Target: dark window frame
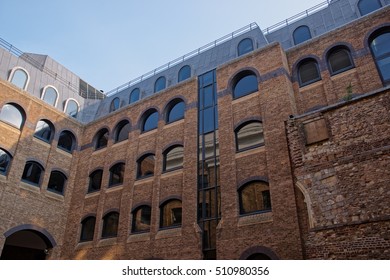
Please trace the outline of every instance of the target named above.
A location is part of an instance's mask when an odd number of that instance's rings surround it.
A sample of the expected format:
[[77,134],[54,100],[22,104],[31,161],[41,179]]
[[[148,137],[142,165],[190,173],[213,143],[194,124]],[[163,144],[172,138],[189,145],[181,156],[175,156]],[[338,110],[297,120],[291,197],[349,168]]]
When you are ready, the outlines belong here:
[[[121,120],[116,126],[114,130],[114,142],[117,143],[128,140],[129,135],[132,129],[131,126],[130,122],[127,120]],[[126,126],[128,126],[128,132],[126,135],[127,137],[122,139],[118,137],[122,134],[121,133]]]
[[[232,91],[233,99],[235,100],[259,91],[258,79],[257,74],[250,70],[244,70],[239,73],[233,78]],[[248,90],[243,93],[237,93],[237,86],[245,79],[249,78],[250,77],[255,78],[256,82],[256,87],[250,87],[250,90]]]
[[[307,58],[300,61],[297,66],[297,75],[300,88],[316,82],[322,80],[321,73],[317,60],[313,58]],[[314,64],[317,72],[317,77],[313,79],[303,82],[302,81],[301,73],[302,67],[303,67],[310,63],[311,65],[311,63]]]
[[[40,187],[41,184],[43,179],[44,173],[45,171],[43,166],[38,162],[33,160],[26,161],[22,175],[21,181],[28,184],[33,186]],[[38,176],[38,182],[33,181],[28,178],[29,176],[30,178],[32,174],[29,175],[25,173],[27,173],[31,172],[31,174],[34,170],[29,171],[28,168],[34,168],[35,165],[35,168],[39,169],[39,175],[34,175],[34,177]],[[31,167],[28,167],[28,165],[31,165]]]
[[[373,12],[383,7],[381,1],[377,0],[359,0],[357,4],[359,12],[361,16],[364,16]],[[372,4],[373,5],[372,3],[375,3],[372,1],[376,1],[376,3],[374,4],[379,5],[373,8],[375,9],[372,9],[373,6],[370,7],[370,11],[369,12],[365,11],[362,11],[362,7],[361,6],[363,2],[365,2],[364,4],[368,2]],[[366,8],[368,7],[363,7]]]
[[[259,214],[265,213],[272,212],[271,193],[270,195],[269,183],[265,181],[255,180],[247,182],[238,188],[237,193],[238,191],[239,205],[239,215],[241,216],[245,216]],[[251,184],[255,184],[256,183],[260,183],[264,184],[268,186],[268,190],[269,201],[270,207],[268,208],[261,209],[245,212],[242,198],[242,191],[247,188],[250,187]],[[264,195],[263,198],[264,200]]]
[[390,78],[385,80],[384,75],[383,77],[382,71],[378,63],[378,61],[380,61],[386,59],[390,59],[390,48],[385,52],[382,54],[378,56],[375,53],[372,46],[373,41],[381,36],[386,34],[390,34],[390,26],[386,26],[388,27],[381,28],[375,31],[369,38],[368,42],[371,54],[376,66],[379,75],[383,85],[386,86],[390,85]]
[[110,106],[110,113],[115,111],[119,109],[120,107],[120,99],[117,97],[116,97],[111,101]]
[[[55,132],[54,127],[54,125],[49,121],[45,119],[42,119],[38,121],[36,127],[34,134],[34,137],[45,142],[50,144],[52,141],[54,137]],[[46,124],[50,131],[50,133],[49,137],[41,137],[38,132],[41,132],[39,131],[37,132],[38,125],[40,122],[44,122]]]
[[264,128],[263,131],[263,141],[262,143],[253,145],[245,148],[241,148],[240,150],[239,146],[238,135],[239,131],[248,125],[249,125],[252,123],[260,123],[263,128],[263,124],[262,121],[258,120],[250,120],[243,123],[236,127],[236,128],[234,131],[235,136],[236,152],[238,153],[246,151],[260,147],[265,146],[264,135]]
[[161,91],[165,89],[166,89],[167,85],[166,84],[166,80],[165,76],[159,76],[161,77],[157,78],[154,84],[154,93],[160,92]]
[[[48,180],[47,190],[51,192],[58,193],[56,194],[64,195],[67,181],[67,176],[62,172],[57,170],[53,170],[50,174],[49,181]],[[63,181],[62,186],[61,185],[62,190],[60,191],[58,191],[50,187],[50,184],[52,180],[53,173],[56,174],[57,174],[62,177]]]
[[[184,146],[180,144],[176,144],[169,147],[163,152],[163,173],[169,172],[181,169],[183,169],[184,159]],[[182,162],[181,166],[176,167],[168,169],[167,168],[167,157],[170,152],[176,148],[178,148],[180,147],[183,149],[182,154]]]
[[[81,222],[81,228],[79,241],[80,243],[85,242],[93,241],[95,232],[96,222],[96,217],[94,216],[90,216],[83,218]],[[91,226],[91,230],[93,231],[88,234],[87,235],[85,231],[87,230],[86,225],[87,227],[87,222],[90,222],[88,221],[93,221],[93,226]],[[86,235],[90,238],[88,238],[82,237]]]
[[[167,124],[171,123],[184,119],[185,115],[186,104],[185,104],[184,100],[180,99],[181,98],[176,98],[168,103],[165,110],[165,121]],[[171,114],[172,110],[179,104],[183,104],[183,106],[182,115],[177,118],[171,118]]]
[[[144,204],[139,206],[138,206],[131,212],[132,216],[132,220],[131,233],[136,234],[150,232],[151,224],[151,213],[152,209],[150,205]],[[138,229],[136,228],[137,224],[137,217],[138,211],[144,211],[144,207],[145,208],[148,207],[150,211],[149,222],[149,224],[145,223],[150,226],[149,227],[149,228],[144,230]],[[142,222],[142,218],[143,212],[141,212],[141,220]]]
[[[156,157],[155,159],[155,154],[151,153],[147,153],[143,155],[137,160],[137,168],[136,173],[137,171],[136,178],[138,180],[140,180],[146,178],[151,177],[155,175],[156,161],[155,163]],[[153,171],[151,174],[147,174],[143,175],[144,172],[140,172],[143,170],[141,170],[143,161],[150,156],[153,156]]]
[[[59,149],[69,153],[72,154],[73,152],[76,148],[76,139],[74,135],[71,131],[67,130],[62,130],[60,134],[58,139],[57,148],[59,148]],[[72,143],[70,149],[67,148],[62,145],[60,145],[61,136],[67,134],[71,139]]]
[[[110,211],[104,215],[102,219],[103,221],[101,236],[102,239],[115,238],[118,236],[119,222],[119,215],[120,215],[118,211]],[[115,232],[110,232],[107,223],[109,222],[108,220],[113,215],[118,216],[113,218],[116,219]]]
[[[143,113],[141,120],[141,133],[149,132],[150,131],[154,130],[158,128],[159,117],[159,113],[157,109],[152,108]],[[147,122],[154,114],[157,114],[157,120],[155,124],[150,128],[146,129],[145,126]]]
[[[125,167],[125,163],[123,162],[118,162],[110,167],[109,172],[109,177],[108,188],[123,185],[124,181]],[[119,179],[115,179],[115,182],[114,180],[114,176],[119,176]],[[121,173],[114,173],[114,171],[118,171]],[[117,168],[121,168],[121,170],[116,170]]]
[[[95,134],[94,141],[94,149],[97,150],[103,149],[107,147],[109,138],[109,130],[106,128],[102,128]],[[102,141],[100,140],[104,139],[106,140]]]
[[[191,78],[191,74],[192,70],[190,66],[188,65],[183,65],[185,66],[181,67],[178,73],[178,83],[179,83],[188,79]],[[189,75],[186,74],[188,73],[184,71],[189,71]]]
[[[254,49],[254,44],[252,39],[250,38],[244,38],[238,43],[237,48],[237,52],[238,56],[241,56],[253,51]],[[243,47],[243,44],[247,43],[245,42],[250,42],[250,48],[246,48],[248,47],[246,46]]]
[[[336,46],[330,49],[327,53],[326,59],[328,68],[331,76],[333,76],[347,71],[351,69],[355,68],[355,66],[353,58],[351,52],[349,48],[343,45],[339,45],[341,46]],[[332,56],[337,54],[339,52],[343,52],[341,51],[345,52],[349,60],[350,64],[350,65],[344,67],[336,70],[334,70],[330,61]]]
[[12,160],[12,157],[10,153],[4,149],[0,148],[0,151],[4,153],[6,157],[7,162],[6,162],[5,166],[4,171],[1,171],[0,169],[0,175],[7,176],[8,172],[9,171]]
[[[129,104],[132,104],[140,100],[140,97],[141,93],[139,88],[134,88],[131,92],[129,98]],[[137,96],[136,100],[133,100],[133,97],[136,93],[137,95]]]
[[[307,41],[311,39],[312,39],[311,31],[309,27],[306,25],[302,25],[298,27],[293,31],[293,39],[294,45],[297,45]],[[303,29],[305,33],[304,35],[305,35],[303,39],[297,36],[302,36],[302,33],[298,34],[298,32],[302,32]]]
[[10,106],[16,110],[17,110],[20,115],[20,122],[18,121],[19,124],[17,125],[13,123],[6,119],[0,118],[0,120],[1,121],[11,126],[16,128],[21,131],[23,128],[26,120],[26,116],[25,112],[21,106],[15,103],[7,103],[3,105],[0,111],[0,116],[1,118],[1,115],[5,106]]
[[[162,230],[182,227],[182,212],[183,214],[182,207],[182,200],[175,198],[176,199],[171,199],[167,200],[160,205],[160,218],[159,229]],[[180,202],[181,205],[180,210],[181,208],[180,221],[179,223],[173,223],[169,225],[164,225],[164,218],[165,214],[164,209],[168,204],[176,202],[176,201]],[[170,210],[176,209],[180,209],[177,207],[173,208]]]
[[[87,193],[91,193],[100,191],[101,190],[103,175],[103,169],[97,169],[90,173],[89,177],[89,181]],[[102,173],[100,175],[100,180],[99,187],[96,189],[92,188],[93,182],[93,177],[97,175],[95,174],[99,174],[98,173]]]

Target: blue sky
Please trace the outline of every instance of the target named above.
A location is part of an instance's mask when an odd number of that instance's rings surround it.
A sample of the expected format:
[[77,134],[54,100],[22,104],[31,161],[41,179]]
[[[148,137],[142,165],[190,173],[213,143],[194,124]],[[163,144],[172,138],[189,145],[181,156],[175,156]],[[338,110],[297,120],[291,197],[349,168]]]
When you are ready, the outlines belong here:
[[251,0],[204,0],[190,1],[168,0],[164,1],[150,0],[104,0],[0,0],[0,37],[25,52],[46,54],[53,58],[92,85],[106,92],[120,85],[191,51],[255,21],[263,29],[325,1],[322,0],[275,0],[271,1]]

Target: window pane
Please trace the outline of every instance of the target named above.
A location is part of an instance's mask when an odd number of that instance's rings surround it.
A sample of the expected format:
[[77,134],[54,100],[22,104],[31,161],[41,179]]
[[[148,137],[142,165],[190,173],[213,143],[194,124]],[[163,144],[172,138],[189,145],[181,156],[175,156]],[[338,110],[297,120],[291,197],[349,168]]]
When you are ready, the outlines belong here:
[[120,142],[125,140],[128,139],[128,136],[131,130],[131,126],[130,123],[126,122],[128,123],[118,125],[118,129],[116,138],[116,142]]
[[160,227],[181,226],[182,218],[182,205],[181,201],[177,200],[172,200],[162,206],[161,213],[161,220]]
[[155,83],[155,87],[154,92],[157,92],[162,90],[165,89],[166,85],[166,81],[165,77],[159,77],[156,81]]
[[178,82],[180,82],[185,80],[191,77],[191,70],[190,66],[186,65],[187,66],[184,66],[180,69],[178,77]]
[[47,103],[53,106],[55,106],[57,99],[57,93],[55,89],[51,87],[49,87],[45,89],[43,100]]
[[249,94],[258,90],[257,78],[256,75],[252,74],[245,76],[238,81],[234,88],[234,98],[237,98]]
[[377,0],[360,0],[358,4],[359,10],[362,16],[363,16],[380,8],[381,8],[381,5],[379,1]]
[[390,80],[390,56],[386,58],[384,58],[381,60],[377,61],[378,65],[379,68],[382,75],[383,80],[388,83]]
[[311,39],[311,35],[310,30],[307,26],[300,26],[294,31],[293,36],[294,40],[294,44],[296,45],[303,42],[308,40]]
[[151,218],[151,207],[149,206],[143,206],[136,210],[133,214],[132,232],[141,232],[148,231],[150,230]]
[[23,123],[23,117],[20,111],[14,106],[10,104],[5,104],[2,108],[0,114],[0,120],[1,120],[10,124],[20,129]]
[[67,103],[66,109],[65,113],[69,115],[70,116],[75,118],[77,116],[78,110],[78,104],[73,100],[69,100]]
[[33,184],[36,185],[37,185],[40,183],[40,179],[42,171],[42,170],[41,166],[36,163],[32,162],[27,162],[24,169],[22,177],[23,180]]
[[252,122],[244,126],[237,131],[237,149],[238,151],[263,144],[264,142],[263,130],[262,123],[258,122]]
[[156,112],[151,113],[146,119],[144,123],[143,130],[143,131],[147,131],[152,130],[157,128],[158,124],[158,112],[154,111]]
[[100,190],[101,186],[103,171],[101,170],[97,170],[93,172],[89,177],[90,178],[89,183],[88,192],[92,192]]
[[185,105],[184,102],[179,102],[173,106],[170,110],[168,116],[168,123],[173,122],[180,119],[184,118],[184,109]]
[[52,139],[51,138],[52,131],[48,123],[44,121],[39,121],[37,124],[37,125],[34,136],[39,138],[47,142],[48,142]]
[[378,58],[384,55],[390,56],[390,32],[377,36],[371,43],[371,48],[373,52],[375,57]]
[[103,226],[102,237],[105,238],[112,237],[116,237],[117,235],[118,226],[119,218],[119,213],[115,212],[113,212],[106,215],[103,220]]
[[104,129],[98,132],[95,147],[95,149],[98,149],[103,148],[107,146],[109,134],[108,130]]
[[133,90],[130,95],[130,104],[131,104],[139,100],[140,94],[140,90],[137,88]]
[[13,76],[11,82],[13,84],[22,89],[25,89],[28,77],[27,73],[23,70],[21,69],[17,69],[13,74]]
[[352,62],[348,51],[344,49],[339,49],[332,52],[329,56],[329,62],[331,69],[332,74],[334,74],[342,72],[352,68]]
[[166,154],[165,163],[165,170],[170,170],[182,167],[183,165],[183,156],[184,148],[181,146],[179,146],[172,149]]
[[66,182],[66,177],[60,172],[53,171],[50,176],[49,182],[48,185],[48,189],[58,193],[63,194],[65,182]]
[[138,168],[138,176],[136,177],[140,178],[154,175],[154,171],[155,157],[154,155],[150,154],[139,161]]
[[118,98],[114,98],[111,103],[110,108],[110,112],[112,112],[118,110],[120,106],[120,99]]
[[72,152],[74,143],[73,138],[74,138],[71,133],[67,131],[63,131],[60,135],[58,142],[58,147],[64,149],[65,151]]
[[308,61],[301,64],[298,71],[300,83],[300,85],[306,85],[313,82],[318,81],[320,78],[318,67],[316,62],[314,61]]
[[6,152],[0,149],[0,174],[6,174],[11,158],[10,157]]
[[240,189],[240,213],[243,214],[255,212],[260,211],[271,210],[271,202],[269,188],[268,184],[264,182],[251,182],[245,186]]
[[123,163],[119,163],[110,168],[110,177],[109,186],[111,186],[121,184],[123,183],[124,169],[124,165]]
[[88,217],[82,221],[82,226],[80,240],[81,242],[85,241],[89,241],[93,240],[94,232],[95,225],[96,219],[95,217]]
[[203,133],[207,133],[213,131],[215,126],[215,122],[214,107],[212,107],[205,109],[203,112]]
[[251,39],[247,38],[241,41],[238,46],[238,56],[240,56],[250,52],[253,50],[253,43]]

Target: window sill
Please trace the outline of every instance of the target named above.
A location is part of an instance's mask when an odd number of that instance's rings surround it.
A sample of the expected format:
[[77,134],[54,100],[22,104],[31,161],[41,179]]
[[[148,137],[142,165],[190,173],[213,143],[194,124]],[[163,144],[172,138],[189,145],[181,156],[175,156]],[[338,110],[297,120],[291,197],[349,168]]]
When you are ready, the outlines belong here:
[[19,134],[21,133],[20,129],[19,129],[13,125],[6,122],[7,121],[0,120],[0,126],[13,132],[14,133]]
[[182,174],[183,172],[183,167],[178,167],[170,170],[166,170],[162,172],[161,178],[163,178],[179,174]]
[[151,241],[150,232],[138,232],[140,233],[135,232],[133,233],[131,233],[129,237],[127,239],[127,243],[135,242],[146,241]]
[[23,181],[20,182],[20,187],[25,190],[26,190],[36,193],[38,193],[38,195],[41,191],[40,187],[38,185],[34,185]]
[[312,89],[317,87],[323,85],[323,80],[321,79],[307,84],[305,85],[299,86],[299,91],[301,92],[305,92]]
[[57,147],[57,149],[56,149],[58,153],[59,153],[70,158],[71,158],[73,157],[72,152],[68,151],[65,150]]
[[7,182],[8,180],[7,181],[7,176],[3,174],[0,174],[0,182]]
[[123,188],[123,184],[116,184],[118,185],[108,186],[105,192],[108,193],[120,190],[124,189]]
[[53,192],[49,190],[47,190],[45,194],[46,197],[54,199],[58,201],[64,202],[64,196],[61,194]]
[[[114,149],[114,147],[118,147],[128,143],[129,141],[130,140],[126,139],[124,140],[123,140],[119,142],[115,142],[112,146]],[[105,150],[103,149],[99,149],[99,150],[94,151],[96,152],[101,150]]]
[[251,155],[258,154],[256,153],[264,152],[265,150],[265,145],[261,145],[253,148],[249,148],[241,151],[239,151],[235,154],[235,158],[237,159]]
[[258,213],[254,213],[246,214],[240,216],[238,222],[238,226],[244,226],[256,224],[266,223],[273,222],[273,215],[271,209],[270,211]]
[[137,185],[150,182],[153,182],[154,178],[154,175],[150,175],[152,176],[148,176],[139,178],[138,177],[134,183],[134,185]]
[[97,245],[97,247],[101,247],[108,246],[116,245],[117,243],[117,236],[113,236],[115,237],[102,237],[102,239],[100,239]]
[[91,153],[94,155],[102,153],[107,150],[107,146],[104,147],[96,149],[93,149],[95,150]]
[[93,240],[88,240],[86,241],[79,241],[79,242],[76,247],[75,250],[88,249],[94,248],[93,247]]
[[100,194],[100,190],[95,190],[97,191],[92,191],[87,193],[85,196],[85,198],[89,198],[97,196],[101,195]]
[[185,123],[184,122],[184,118],[181,118],[181,119],[167,123],[164,125],[163,129],[167,129],[174,126],[181,124]]
[[232,103],[233,105],[241,102],[246,101],[253,98],[258,97],[260,96],[260,92],[259,91],[255,91],[250,93],[249,93],[245,95],[235,98],[232,96],[233,100]]
[[52,147],[51,146],[51,143],[47,142],[47,141],[42,139],[35,136],[33,138],[33,142],[37,143],[48,148]]
[[341,78],[345,78],[344,77],[356,72],[356,68],[354,67],[351,68],[334,73],[332,73],[330,78],[332,79],[330,80],[336,80]]
[[169,238],[173,237],[177,237],[182,235],[181,230],[181,226],[177,226],[179,227],[160,228],[156,236],[156,240],[159,239]]
[[140,136],[139,137],[141,138],[146,137],[150,135],[155,134],[157,132],[157,128],[154,128],[154,129],[147,131],[145,131],[141,132]]

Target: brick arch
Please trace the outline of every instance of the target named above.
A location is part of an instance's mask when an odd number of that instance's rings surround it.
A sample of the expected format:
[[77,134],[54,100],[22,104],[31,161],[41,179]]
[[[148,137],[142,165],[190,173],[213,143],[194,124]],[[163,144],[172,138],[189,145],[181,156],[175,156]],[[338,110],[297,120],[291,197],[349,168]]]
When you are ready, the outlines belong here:
[[233,92],[233,88],[237,80],[237,77],[239,77],[240,73],[245,72],[253,72],[257,77],[257,79],[258,85],[261,81],[261,79],[259,71],[255,68],[251,67],[245,67],[241,68],[230,76],[230,77],[227,84],[227,88],[228,92],[232,94]]
[[4,236],[7,238],[13,234],[19,231],[28,230],[35,231],[41,234],[44,238],[46,244],[51,248],[55,247],[57,244],[53,236],[45,229],[35,225],[31,224],[23,224],[25,225],[20,225],[10,229],[4,233]]
[[241,260],[245,260],[249,257],[254,254],[263,254],[267,256],[272,260],[278,260],[280,259],[278,255],[271,249],[267,247],[263,246],[254,246],[247,249],[240,255],[239,259]]

